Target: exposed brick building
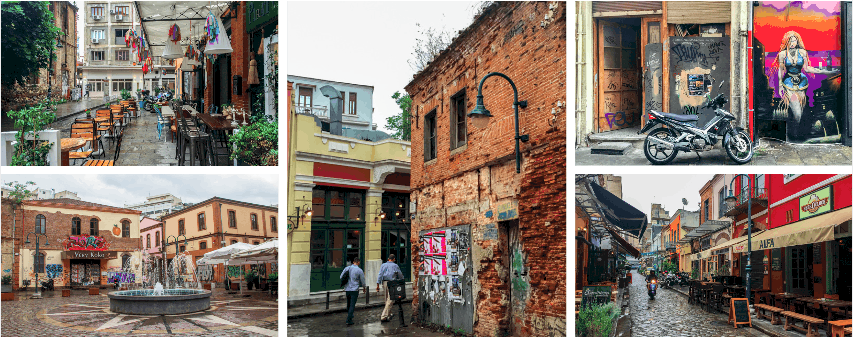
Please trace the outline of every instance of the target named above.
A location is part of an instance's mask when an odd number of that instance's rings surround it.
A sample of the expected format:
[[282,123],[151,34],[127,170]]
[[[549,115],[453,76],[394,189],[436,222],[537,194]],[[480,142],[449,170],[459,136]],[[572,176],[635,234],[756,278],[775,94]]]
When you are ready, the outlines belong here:
[[[72,199],[25,200],[13,210],[12,203],[7,199],[2,199],[3,267],[3,275],[12,275],[14,290],[21,286],[23,280],[30,280],[30,286],[35,285],[36,272],[40,282],[52,278],[58,287],[107,285],[110,272],[119,272],[127,260],[140,257],[141,243],[139,233],[139,211],[120,208]],[[35,252],[36,234],[29,235],[30,243],[26,243],[29,233],[44,233],[40,237],[39,255]]]
[[[420,266],[418,282],[413,282],[414,313],[422,320],[483,336],[545,336],[552,330],[565,334],[566,282],[566,167],[565,108],[566,86],[566,8],[563,2],[497,2],[484,9],[464,31],[404,88],[412,97],[412,143],[411,178],[413,264]],[[516,173],[513,105],[513,90],[507,81],[498,77],[488,78],[483,87],[484,103],[493,115],[482,129],[466,115],[475,108],[478,82],[489,72],[501,72],[513,80],[518,89],[519,100],[527,100],[527,108],[519,108],[519,131],[530,136],[529,141],[521,144],[521,173]]]

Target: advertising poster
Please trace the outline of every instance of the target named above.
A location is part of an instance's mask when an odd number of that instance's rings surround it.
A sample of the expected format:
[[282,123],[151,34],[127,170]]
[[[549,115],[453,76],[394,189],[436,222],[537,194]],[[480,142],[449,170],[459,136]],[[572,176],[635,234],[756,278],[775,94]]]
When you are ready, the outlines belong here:
[[431,256],[433,255],[432,242],[432,232],[428,232],[426,235],[421,238],[422,242],[421,244],[423,248],[425,257],[426,256]]
[[449,300],[457,302],[462,301],[462,297],[461,290],[460,281],[458,276],[453,276],[448,283],[448,296]]
[[448,233],[449,238],[448,241],[448,249],[451,251],[456,251],[458,247],[458,230],[449,230]]
[[452,275],[458,275],[459,264],[459,260],[458,253],[454,251],[452,251],[449,256],[449,273]]

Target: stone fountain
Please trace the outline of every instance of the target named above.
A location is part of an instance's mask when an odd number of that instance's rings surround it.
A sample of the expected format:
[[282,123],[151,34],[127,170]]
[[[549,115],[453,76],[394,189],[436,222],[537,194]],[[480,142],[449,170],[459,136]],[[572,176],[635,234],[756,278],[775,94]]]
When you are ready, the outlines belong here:
[[196,274],[192,256],[182,253],[175,256],[166,268],[165,279],[166,287],[159,281],[149,290],[146,285],[155,280],[160,271],[148,254],[144,251],[141,258],[131,258],[121,269],[125,272],[132,272],[141,276],[142,283],[133,283],[139,286],[135,289],[110,292],[108,296],[110,300],[110,310],[117,313],[137,315],[169,315],[189,313],[210,309],[210,301],[211,291],[200,289],[201,285]]

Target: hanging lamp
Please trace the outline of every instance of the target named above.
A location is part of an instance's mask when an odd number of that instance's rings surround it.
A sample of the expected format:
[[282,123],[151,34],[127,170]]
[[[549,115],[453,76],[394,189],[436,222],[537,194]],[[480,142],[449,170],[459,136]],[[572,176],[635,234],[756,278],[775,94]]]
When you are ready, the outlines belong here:
[[[176,22],[170,26],[167,39],[165,43],[164,51],[162,57],[166,59],[173,60],[182,57],[182,52],[180,46],[181,35],[180,28]],[[173,13],[173,18],[175,15],[175,5],[172,5]]]
[[207,55],[214,55],[232,53],[233,51],[229,39],[219,16],[216,16],[210,11],[206,21],[206,26],[205,28],[208,39],[207,46],[204,52]]

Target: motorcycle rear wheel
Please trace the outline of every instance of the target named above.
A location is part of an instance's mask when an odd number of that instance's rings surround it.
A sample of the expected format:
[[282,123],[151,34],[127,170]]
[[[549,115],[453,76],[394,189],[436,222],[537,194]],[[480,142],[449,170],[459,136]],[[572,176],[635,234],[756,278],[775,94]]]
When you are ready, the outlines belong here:
[[728,141],[723,145],[729,158],[736,162],[738,164],[744,164],[750,162],[754,153],[753,144],[746,132],[742,130],[737,132],[734,137],[727,137]]
[[[653,130],[649,133],[644,141],[643,147],[646,158],[654,165],[662,165],[670,163],[678,155],[678,150],[674,149],[667,150],[665,149],[659,149],[656,144],[651,144],[649,138],[654,137],[665,140],[668,139],[670,140],[676,137],[675,132],[667,128],[660,127]],[[668,155],[666,151],[671,151]]]

